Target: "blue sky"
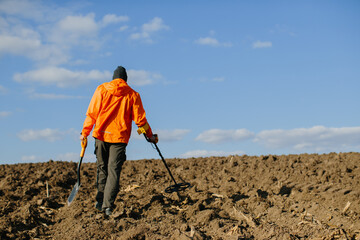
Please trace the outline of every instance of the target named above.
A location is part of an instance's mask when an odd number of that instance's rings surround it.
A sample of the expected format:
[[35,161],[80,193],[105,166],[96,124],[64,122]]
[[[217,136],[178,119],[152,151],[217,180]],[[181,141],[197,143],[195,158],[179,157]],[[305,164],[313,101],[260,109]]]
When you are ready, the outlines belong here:
[[[277,1],[56,1],[0,0],[0,133],[0,164],[47,161],[51,160],[77,161],[81,148],[78,138],[92,94],[98,85],[111,79],[113,71],[119,65],[126,67],[129,75],[128,84],[141,95],[150,125],[160,138],[159,146],[165,158],[211,156],[316,153],[360,151],[359,99],[360,75],[360,1]],[[126,151],[129,160],[158,158],[157,152],[140,136],[134,133]],[[93,142],[90,138],[84,161],[95,161]]]

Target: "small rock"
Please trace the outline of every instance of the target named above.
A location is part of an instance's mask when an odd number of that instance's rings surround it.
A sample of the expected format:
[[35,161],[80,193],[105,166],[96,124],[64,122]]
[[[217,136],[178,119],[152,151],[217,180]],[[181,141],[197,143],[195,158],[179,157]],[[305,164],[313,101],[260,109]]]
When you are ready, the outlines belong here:
[[190,231],[190,229],[188,225],[186,224],[182,224],[180,228],[180,230],[184,232],[189,231]]
[[44,201],[44,199],[40,199],[38,200],[37,201],[37,205],[40,205],[38,206],[43,205]]
[[112,214],[112,218],[116,219],[121,217],[124,213],[124,211],[117,211]]

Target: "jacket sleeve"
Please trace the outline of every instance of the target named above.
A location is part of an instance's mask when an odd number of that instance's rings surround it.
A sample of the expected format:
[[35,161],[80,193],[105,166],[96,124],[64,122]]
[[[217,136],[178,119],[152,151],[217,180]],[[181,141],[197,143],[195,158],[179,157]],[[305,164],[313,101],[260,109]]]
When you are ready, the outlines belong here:
[[133,120],[138,127],[145,127],[147,137],[150,138],[153,136],[152,130],[150,126],[147,121],[146,116],[145,110],[144,110],[140,95],[138,94],[140,93],[135,92],[134,102],[133,107],[133,112],[132,117],[133,115]]
[[83,126],[82,135],[86,137],[89,136],[89,135],[92,130],[100,111],[101,105],[102,96],[99,87],[95,90],[95,91],[88,107],[85,120]]

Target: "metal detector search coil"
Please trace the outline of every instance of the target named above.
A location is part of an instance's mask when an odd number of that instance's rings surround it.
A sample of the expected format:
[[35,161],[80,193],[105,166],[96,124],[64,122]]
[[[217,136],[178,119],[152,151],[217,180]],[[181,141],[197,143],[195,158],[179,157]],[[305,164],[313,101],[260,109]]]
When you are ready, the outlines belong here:
[[165,191],[167,193],[171,193],[176,192],[183,191],[188,188],[191,187],[190,183],[180,183],[178,184],[172,185],[166,188]]

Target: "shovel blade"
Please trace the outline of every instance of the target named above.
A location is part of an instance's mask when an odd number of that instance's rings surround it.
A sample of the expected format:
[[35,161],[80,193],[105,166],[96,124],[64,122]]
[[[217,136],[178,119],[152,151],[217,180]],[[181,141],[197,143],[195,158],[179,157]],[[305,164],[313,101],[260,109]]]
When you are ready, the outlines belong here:
[[74,186],[74,187],[69,197],[68,198],[67,203],[69,207],[70,205],[75,198],[80,187],[80,184],[77,182]]

